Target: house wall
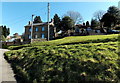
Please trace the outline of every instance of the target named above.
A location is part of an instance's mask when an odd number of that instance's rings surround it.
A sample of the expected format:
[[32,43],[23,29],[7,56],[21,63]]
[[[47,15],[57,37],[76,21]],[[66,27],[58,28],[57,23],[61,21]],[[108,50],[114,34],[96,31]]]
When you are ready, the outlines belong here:
[[[48,29],[47,25],[35,25],[34,27],[33,25],[33,29],[32,33],[33,31],[32,38],[34,39],[40,39],[47,40],[48,36]],[[30,40],[29,36],[31,36],[30,26],[25,26],[25,32],[24,37],[24,41],[30,42]],[[50,26],[50,39],[54,38],[54,27],[52,26]],[[42,31],[42,27],[44,27],[44,31]],[[44,34],[44,38],[42,38],[42,34]],[[36,31],[36,26],[38,29],[38,31]],[[36,37],[37,34],[37,38]]]

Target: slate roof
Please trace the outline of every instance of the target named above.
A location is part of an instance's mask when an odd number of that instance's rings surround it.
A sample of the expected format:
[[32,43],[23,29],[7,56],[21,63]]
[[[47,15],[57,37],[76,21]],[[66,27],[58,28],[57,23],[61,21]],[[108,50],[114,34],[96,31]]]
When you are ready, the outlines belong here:
[[[33,23],[33,26],[42,25],[47,25],[48,23],[48,22],[44,22],[42,23]],[[53,22],[49,22],[50,26],[51,25],[54,25]],[[31,24],[29,24],[24,27],[28,26],[31,26]]]

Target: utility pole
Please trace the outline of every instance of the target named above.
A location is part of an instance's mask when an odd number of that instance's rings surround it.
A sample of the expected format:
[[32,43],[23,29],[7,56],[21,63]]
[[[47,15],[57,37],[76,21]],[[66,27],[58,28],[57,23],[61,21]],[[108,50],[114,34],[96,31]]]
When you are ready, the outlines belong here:
[[50,33],[49,30],[49,23],[50,11],[50,3],[48,1],[48,42],[49,40]]
[[32,40],[33,32],[33,19],[34,15],[32,15],[31,26],[31,42],[32,44]]

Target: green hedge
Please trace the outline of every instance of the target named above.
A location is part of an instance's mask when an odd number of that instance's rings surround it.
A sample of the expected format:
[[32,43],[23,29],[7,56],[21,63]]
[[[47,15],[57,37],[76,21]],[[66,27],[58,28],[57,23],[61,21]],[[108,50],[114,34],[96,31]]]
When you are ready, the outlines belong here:
[[9,51],[5,53],[5,57],[12,65],[12,66],[14,69],[17,77],[20,79],[21,83],[33,83],[50,82],[52,83],[55,82],[77,83],[81,81],[84,82],[91,82],[89,81],[96,82],[106,82],[111,83],[116,82],[114,83],[120,82],[120,58],[118,55],[117,42],[109,42],[105,43],[99,43],[79,44],[71,45],[51,46],[38,46],[22,48],[23,49],[17,50]]

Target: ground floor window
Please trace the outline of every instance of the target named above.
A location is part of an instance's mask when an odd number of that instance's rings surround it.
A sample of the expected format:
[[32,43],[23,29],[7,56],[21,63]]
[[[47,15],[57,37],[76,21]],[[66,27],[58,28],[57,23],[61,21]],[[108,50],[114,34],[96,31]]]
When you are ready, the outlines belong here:
[[44,39],[45,38],[45,34],[42,33],[42,39]]
[[36,34],[35,36],[36,40],[38,37]]
[[28,35],[28,38],[31,39],[31,35]]

